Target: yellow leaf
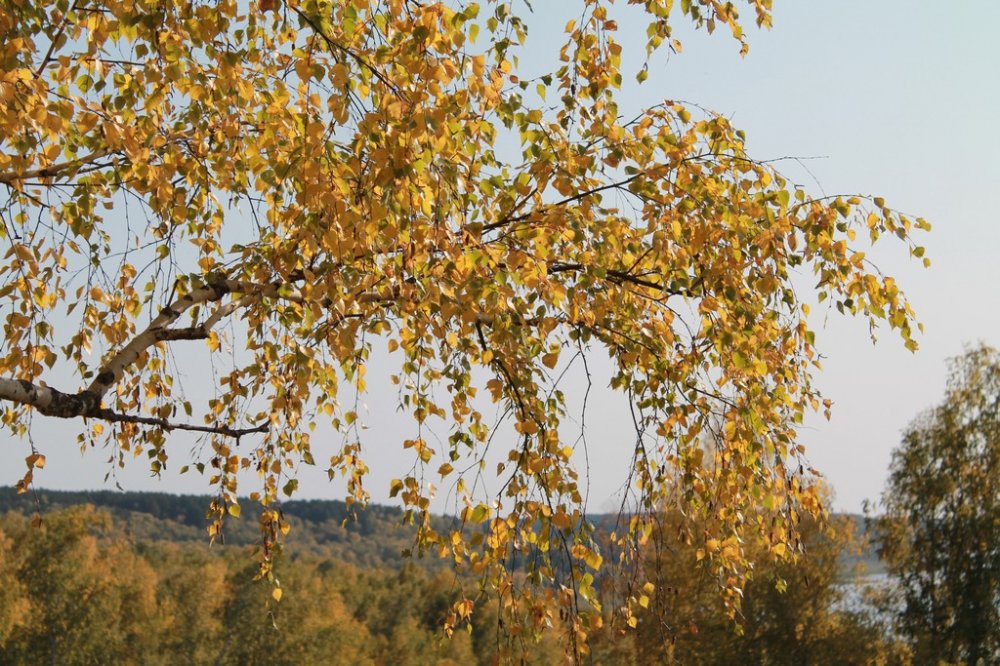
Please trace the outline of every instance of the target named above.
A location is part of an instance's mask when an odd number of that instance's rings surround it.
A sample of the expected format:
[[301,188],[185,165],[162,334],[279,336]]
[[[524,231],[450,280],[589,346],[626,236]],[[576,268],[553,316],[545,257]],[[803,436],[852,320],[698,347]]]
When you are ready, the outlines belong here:
[[490,516],[490,511],[488,507],[483,504],[478,504],[469,514],[469,520],[476,524],[484,522]]
[[552,523],[559,529],[569,529],[572,525],[572,521],[569,515],[568,516],[561,506],[556,513],[553,514],[551,518]]

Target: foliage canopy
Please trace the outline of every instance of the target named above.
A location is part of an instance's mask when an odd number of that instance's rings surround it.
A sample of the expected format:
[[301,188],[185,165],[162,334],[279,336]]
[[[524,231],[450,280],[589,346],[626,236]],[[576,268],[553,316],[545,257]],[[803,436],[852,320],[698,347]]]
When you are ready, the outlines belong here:
[[[892,279],[872,268],[863,251],[883,234],[897,236],[919,257],[909,233],[927,224],[895,213],[880,198],[813,197],[744,151],[744,137],[726,118],[669,100],[643,111],[619,107],[622,80],[647,73],[624,71],[615,12],[636,11],[648,19],[646,59],[680,48],[669,27],[679,13],[708,30],[726,26],[746,50],[736,5],[710,0],[631,0],[621,8],[606,0],[583,0],[567,19],[557,63],[524,65],[517,56],[528,37],[527,3],[364,0],[155,1],[151,0],[7,0],[0,12],[0,229],[5,245],[0,281],[5,316],[0,365],[3,427],[24,435],[34,414],[86,420],[81,442],[106,441],[118,455],[145,453],[157,473],[169,458],[168,431],[193,430],[206,437],[205,456],[191,460],[217,490],[215,531],[227,513],[238,515],[237,478],[242,469],[260,476],[251,497],[263,503],[264,568],[283,528],[278,498],[296,491],[295,467],[319,462],[348,477],[351,497],[364,501],[365,463],[349,388],[363,394],[372,342],[383,339],[398,361],[399,407],[415,421],[418,435],[402,444],[415,458],[414,473],[391,485],[421,527],[420,543],[477,574],[500,597],[510,625],[538,630],[568,616],[572,641],[600,622],[592,572],[602,561],[583,521],[583,494],[571,447],[560,430],[566,407],[559,372],[587,350],[603,349],[617,368],[611,387],[627,394],[636,414],[632,483],[640,503],[615,538],[625,559],[650,536],[644,512],[662,509],[668,485],[681,484],[683,510],[708,517],[700,551],[736,607],[746,571],[743,535],[763,533],[777,557],[792,554],[799,512],[820,510],[795,438],[803,414],[824,404],[809,380],[817,361],[806,301],[816,297],[873,322],[882,318],[911,345],[912,310]],[[507,460],[495,470],[503,489],[490,499],[472,493],[480,462],[496,429],[480,412],[477,392],[500,404],[516,430]],[[177,385],[176,349],[203,339],[219,364],[217,394],[204,405],[190,405]],[[425,475],[452,484],[467,504],[454,531],[435,530],[429,521],[430,491]],[[746,2],[759,26],[770,26],[770,0]],[[332,448],[310,431],[322,419],[342,440]],[[816,281],[807,298],[796,293],[798,272]],[[527,586],[511,569],[530,561],[529,582],[561,585]],[[33,450],[23,487],[45,459]],[[448,434],[437,444],[427,430],[443,422]],[[54,387],[74,372],[84,388]],[[456,604],[454,621],[468,618],[470,601]],[[631,598],[617,617],[634,624]],[[573,566],[552,566],[553,552]],[[221,324],[236,319],[227,341]]]

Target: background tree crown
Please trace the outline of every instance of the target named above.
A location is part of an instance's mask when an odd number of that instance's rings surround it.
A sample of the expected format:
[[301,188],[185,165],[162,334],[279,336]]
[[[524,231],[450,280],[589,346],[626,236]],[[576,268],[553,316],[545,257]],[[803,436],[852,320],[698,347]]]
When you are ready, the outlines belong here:
[[1000,611],[996,602],[1000,595],[1000,354],[993,348],[981,343],[950,362],[947,389],[943,401],[914,420],[893,456],[890,480],[881,502],[885,512],[875,523],[877,542],[890,572],[899,578],[902,601],[897,619],[904,634],[914,641],[918,660],[976,664],[994,662],[1000,654]]

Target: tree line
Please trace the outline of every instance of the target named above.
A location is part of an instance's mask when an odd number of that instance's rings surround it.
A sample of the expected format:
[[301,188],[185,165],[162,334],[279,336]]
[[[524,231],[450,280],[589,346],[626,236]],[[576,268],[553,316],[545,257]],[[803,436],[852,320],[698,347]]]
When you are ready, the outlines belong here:
[[[348,563],[336,557],[353,553],[334,540],[307,537],[310,526],[323,533],[325,522],[303,523],[277,564],[282,593],[278,602],[269,583],[254,580],[257,569],[250,543],[210,547],[187,527],[152,514],[74,503],[85,494],[42,493],[46,508],[39,518],[31,504],[6,496],[0,527],[0,661],[13,664],[47,663],[334,664],[429,664],[560,663],[566,659],[566,626],[543,634],[503,633],[497,598],[479,587],[474,577],[461,577],[426,560]],[[770,664],[866,664],[871,655],[882,655],[890,663],[905,663],[906,645],[886,637],[885,628],[859,609],[839,608],[845,559],[858,551],[857,531],[850,517],[837,517],[825,528],[814,522],[802,526],[808,556],[778,563],[759,550],[753,553],[758,565],[735,625],[695,547],[676,538],[680,517],[663,515],[644,561],[646,578],[657,581],[656,588],[641,592],[634,627],[626,631],[609,617],[589,637],[585,662],[599,664],[724,664],[747,659]],[[443,629],[457,601],[473,598],[477,607],[470,624],[458,626],[449,637]],[[598,584],[601,596],[619,595],[634,577],[610,567]],[[184,505],[198,499],[161,496],[145,503],[165,516],[182,515]],[[383,537],[396,548],[395,536],[375,532],[361,541],[377,552]],[[141,506],[142,498],[119,495],[118,505]]]

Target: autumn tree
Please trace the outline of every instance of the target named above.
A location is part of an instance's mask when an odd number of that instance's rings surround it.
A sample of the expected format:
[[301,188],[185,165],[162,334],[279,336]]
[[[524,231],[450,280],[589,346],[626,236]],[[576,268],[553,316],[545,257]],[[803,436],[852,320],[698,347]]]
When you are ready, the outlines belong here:
[[[445,640],[439,629],[457,594],[453,573],[432,577],[415,565],[401,571],[370,568],[361,571],[335,559],[335,552],[286,558],[279,564],[285,596],[280,604],[273,604],[271,587],[253,582],[254,563],[247,559],[245,547],[207,549],[204,543],[172,543],[159,529],[153,539],[140,537],[107,511],[80,505],[46,511],[41,521],[13,511],[0,516],[0,662],[13,665],[103,663],[157,665],[188,664],[459,664],[488,663],[496,652],[496,616],[477,612],[475,632]],[[550,639],[550,663],[563,657],[557,641]],[[161,526],[169,521],[150,518]]]
[[161,632],[155,647],[156,659],[151,655],[144,655],[145,662],[151,664],[185,663],[190,664],[221,663],[231,640],[241,635],[246,623],[256,627],[257,616],[250,615],[245,623],[231,627],[224,624],[227,598],[233,592],[226,587],[226,566],[221,557],[209,558],[204,552],[192,553],[168,543],[164,543],[155,548],[149,548],[142,554],[158,575],[157,612],[161,625]]
[[219,635],[216,656],[202,663],[231,664],[281,664],[286,665],[319,663],[340,665],[374,663],[366,654],[372,652],[372,641],[364,625],[351,615],[339,593],[330,583],[329,577],[321,576],[312,565],[300,562],[285,568],[283,577],[289,600],[268,609],[271,590],[253,582],[252,562],[244,562],[243,566],[233,567],[222,623],[224,629]]
[[883,514],[875,524],[881,555],[901,587],[902,599],[898,620],[903,633],[912,639],[920,663],[942,662],[976,664],[995,663],[1000,656],[1000,448],[1000,353],[982,344],[951,360],[947,389],[943,402],[916,419],[906,430],[901,444],[893,455],[890,478],[882,499]]
[[702,565],[707,554],[703,545],[689,538],[689,529],[705,527],[691,524],[675,511],[665,511],[646,549],[645,567],[652,585],[642,592],[630,663],[643,664],[832,664],[883,664],[908,663],[906,646],[882,623],[862,610],[844,607],[844,583],[853,573],[844,569],[844,557],[857,553],[860,546],[853,517],[839,516],[821,520],[807,515],[797,529],[804,550],[793,557],[778,557],[762,538],[744,545],[754,572],[743,589],[743,601],[734,626],[718,596],[716,580]]
[[132,551],[123,539],[101,538],[113,530],[109,514],[96,512],[88,505],[55,513],[36,527],[25,517],[10,513],[0,519],[0,540],[17,544],[0,563],[0,579],[14,584],[5,592],[0,617],[19,612],[16,622],[0,643],[0,661],[11,664],[50,663],[82,665],[105,662],[136,664],[148,661],[144,656],[153,652],[160,629],[156,603],[156,574],[150,565]]
[[16,574],[16,559],[13,551],[14,545],[9,536],[4,532],[0,532],[0,644],[5,644],[13,634],[24,626],[27,622],[30,606],[24,588]]
[[[5,334],[0,351],[0,397],[4,430],[25,436],[36,417],[74,419],[84,444],[104,442],[119,459],[148,455],[154,474],[178,458],[204,475],[215,493],[213,533],[238,507],[239,472],[260,479],[249,495],[262,504],[264,568],[284,528],[279,497],[295,493],[298,464],[321,465],[348,479],[351,498],[365,501],[365,462],[352,395],[365,393],[367,362],[375,342],[387,345],[399,368],[390,378],[417,434],[400,444],[414,459],[414,471],[390,487],[419,526],[419,546],[454,560],[493,590],[508,624],[534,632],[569,617],[565,636],[574,645],[599,618],[592,577],[602,558],[589,535],[572,445],[561,430],[567,403],[558,380],[567,366],[600,351],[616,368],[611,386],[632,401],[638,437],[627,451],[639,502],[616,539],[627,554],[650,533],[644,512],[659,507],[665,478],[680,470],[687,511],[717,515],[710,538],[736,543],[710,557],[734,610],[746,569],[741,535],[757,532],[792,547],[798,514],[817,511],[817,499],[800,471],[796,423],[824,404],[810,380],[818,361],[807,306],[816,297],[873,323],[883,319],[912,347],[912,311],[895,283],[868,262],[868,241],[897,236],[918,257],[910,232],[927,224],[898,214],[877,197],[814,197],[746,153],[744,135],[724,117],[667,99],[645,110],[619,104],[622,81],[647,78],[648,67],[626,72],[616,16],[627,11],[645,18],[647,62],[681,48],[670,27],[678,17],[710,30],[725,28],[746,48],[736,2],[656,0],[584,0],[566,11],[556,61],[525,66],[517,57],[529,40],[529,3],[385,0],[7,0],[0,7],[0,230],[4,245],[0,282]],[[201,405],[187,400],[177,380],[191,341],[201,341],[212,355],[216,394]],[[435,530],[429,520],[430,480],[441,478],[465,504],[455,530]],[[173,451],[168,434],[184,429],[205,438],[202,456]],[[495,472],[480,465],[492,436],[507,437],[508,455]],[[718,464],[703,466],[699,434],[711,428],[719,437]],[[501,490],[489,498],[473,493],[476,475],[496,473]],[[511,438],[482,415],[490,399],[512,423]],[[770,0],[747,0],[753,22],[770,26]],[[477,597],[473,590],[453,608],[451,623],[467,619]],[[23,488],[46,460],[31,449]],[[336,434],[320,437],[310,428],[320,421]],[[792,274],[813,274],[810,290]],[[528,561],[530,576],[511,573]],[[572,567],[551,566],[553,553]]]

